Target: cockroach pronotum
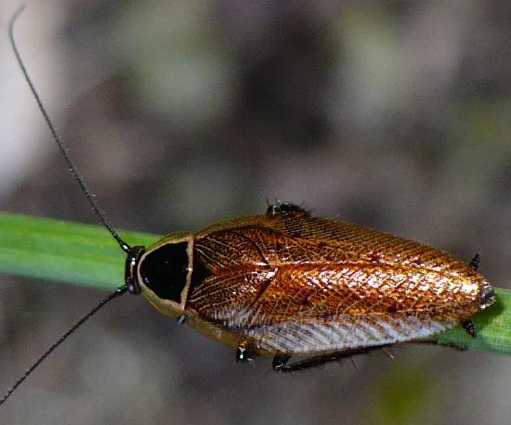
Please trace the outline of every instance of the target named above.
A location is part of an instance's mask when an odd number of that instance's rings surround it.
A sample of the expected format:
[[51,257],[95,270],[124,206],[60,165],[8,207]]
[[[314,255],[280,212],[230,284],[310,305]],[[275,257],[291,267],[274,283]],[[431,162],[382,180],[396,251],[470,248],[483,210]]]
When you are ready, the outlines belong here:
[[431,341],[436,334],[460,324],[474,337],[476,330],[471,320],[472,316],[494,304],[496,299],[491,285],[478,271],[479,259],[478,255],[468,264],[440,250],[361,226],[337,220],[316,217],[298,205],[278,202],[269,206],[264,214],[221,222],[195,233],[182,233],[165,237],[150,247],[131,246],[121,239],[100,211],[62,144],[22,62],[13,37],[13,25],[23,9],[19,9],[11,20],[9,33],[13,50],[26,80],[64,158],[99,220],[104,225],[126,254],[124,285],[111,294],[62,336],[18,381],[0,401],[0,406],[28,376],[57,346],[106,303],[124,293],[141,294],[158,310],[233,348],[238,361],[247,361],[260,355],[273,357],[273,370],[283,372],[299,370],[399,343]]

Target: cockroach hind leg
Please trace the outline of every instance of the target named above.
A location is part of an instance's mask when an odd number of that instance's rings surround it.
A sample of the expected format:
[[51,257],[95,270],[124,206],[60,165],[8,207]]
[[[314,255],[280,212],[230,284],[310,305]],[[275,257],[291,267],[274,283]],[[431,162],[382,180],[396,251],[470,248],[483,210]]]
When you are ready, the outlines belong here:
[[479,269],[481,258],[479,254],[477,252],[474,257],[472,259],[469,264],[472,269],[476,271]]
[[299,360],[289,363],[291,356],[287,355],[277,355],[273,358],[272,367],[275,372],[294,372],[301,371],[315,367],[321,366],[327,363],[340,360],[342,358],[346,358],[351,357],[351,354],[343,353],[335,353],[316,356]]
[[272,367],[274,371],[279,372],[283,371],[284,372],[291,371],[286,369],[290,368],[289,367],[288,363],[291,358],[291,356],[287,355],[275,355],[272,361]]
[[467,321],[463,321],[461,324],[465,331],[472,337],[477,337],[477,333],[473,322],[470,320],[465,320]]
[[291,356],[285,355],[276,355],[273,359],[272,366],[274,371],[279,372],[295,372],[323,365],[330,362],[334,362],[349,358],[357,355],[370,353],[368,352],[379,350],[389,346],[384,344],[384,346],[366,347],[347,350],[307,358],[291,363],[289,363]]
[[392,351],[389,347],[383,346],[382,349],[383,353],[387,356],[388,359],[393,360],[395,359],[394,353]]
[[251,361],[255,358],[251,352],[248,342],[244,341],[238,345],[235,358],[236,362],[246,363]]
[[429,345],[446,347],[452,349],[459,351],[466,351],[468,348],[464,346],[453,343],[441,343],[441,344],[434,340],[417,340],[415,341],[411,341],[408,343],[418,344]]

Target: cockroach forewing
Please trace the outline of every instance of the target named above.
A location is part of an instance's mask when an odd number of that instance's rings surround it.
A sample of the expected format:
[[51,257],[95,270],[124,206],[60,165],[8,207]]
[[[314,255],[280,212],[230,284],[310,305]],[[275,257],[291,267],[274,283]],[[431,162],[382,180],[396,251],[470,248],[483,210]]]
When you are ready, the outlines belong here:
[[490,287],[487,281],[465,263],[439,250],[360,226],[340,221],[313,217],[301,210],[284,214],[256,216],[217,224],[197,234],[195,240],[196,264],[207,271],[203,280],[193,285],[187,305],[203,319],[251,340],[254,346],[262,352],[313,353],[379,345],[427,338],[468,319],[481,309],[484,290]]

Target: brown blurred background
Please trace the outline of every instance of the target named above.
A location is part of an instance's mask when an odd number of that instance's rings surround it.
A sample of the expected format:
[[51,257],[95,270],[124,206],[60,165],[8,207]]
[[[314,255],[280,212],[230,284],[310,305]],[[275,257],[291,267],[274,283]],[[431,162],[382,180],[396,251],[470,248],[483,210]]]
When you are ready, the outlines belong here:
[[[511,3],[504,1],[259,1],[245,2],[237,0],[105,1],[53,1],[30,4],[17,29],[19,45],[48,109],[86,179],[115,227],[163,234],[178,230],[196,230],[220,218],[263,212],[267,198],[302,202],[317,214],[340,217],[444,248],[468,260],[478,251],[482,257],[482,271],[497,286],[509,286],[511,251]],[[1,424],[346,424],[503,424],[511,418],[511,358],[491,354],[409,346],[396,348],[393,362],[380,352],[358,359],[358,372],[348,362],[290,376],[275,375],[264,358],[249,366],[235,364],[233,352],[156,313],[142,298],[124,297],[102,312],[62,347],[0,411]],[[5,0],[0,4],[0,23],[4,36],[0,37],[0,210],[93,223],[94,218],[58,154],[15,64],[6,39],[7,20],[19,3]],[[0,389],[6,389],[32,359],[105,294],[76,286],[1,276],[0,285]]]

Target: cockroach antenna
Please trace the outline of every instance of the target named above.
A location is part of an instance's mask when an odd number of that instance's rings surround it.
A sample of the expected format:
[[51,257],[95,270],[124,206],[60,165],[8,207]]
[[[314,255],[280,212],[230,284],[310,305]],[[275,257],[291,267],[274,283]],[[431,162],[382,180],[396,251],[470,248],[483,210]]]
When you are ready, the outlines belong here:
[[108,296],[100,302],[91,310],[79,320],[54,343],[37,359],[5,394],[0,400],[0,408],[12,394],[31,374],[52,352],[72,334],[84,323],[105,305],[115,298],[123,294],[128,290],[126,285],[124,285]]
[[9,24],[9,36],[12,49],[26,81],[34,97],[46,123],[51,133],[52,137],[59,149],[68,167],[70,173],[80,187],[82,192],[91,206],[94,213],[99,221],[110,233],[124,252],[129,253],[130,247],[118,234],[109,223],[96,202],[93,194],[88,188],[69,155],[67,149],[59,137],[55,128],[29,75],[17,47],[14,36],[14,27],[18,18],[25,9],[25,5],[21,5],[13,15]]
[[[123,251],[127,253],[130,259],[137,247],[130,247],[118,234],[109,223],[97,204],[92,193],[88,189],[83,179],[68,154],[65,146],[58,135],[55,128],[27,71],[16,44],[14,36],[14,27],[17,20],[25,8],[25,5],[21,5],[12,16],[9,23],[9,38],[12,49],[26,81],[34,97],[55,142],[66,163],[71,174],[80,187],[83,193],[91,206],[94,213],[100,222],[110,233],[117,242]],[[91,310],[80,319],[54,343],[43,353],[9,389],[0,400],[0,408],[14,392],[51,353],[83,324],[103,307],[112,300],[127,292],[137,293],[136,288],[127,284],[125,284],[106,297],[101,301]]]

